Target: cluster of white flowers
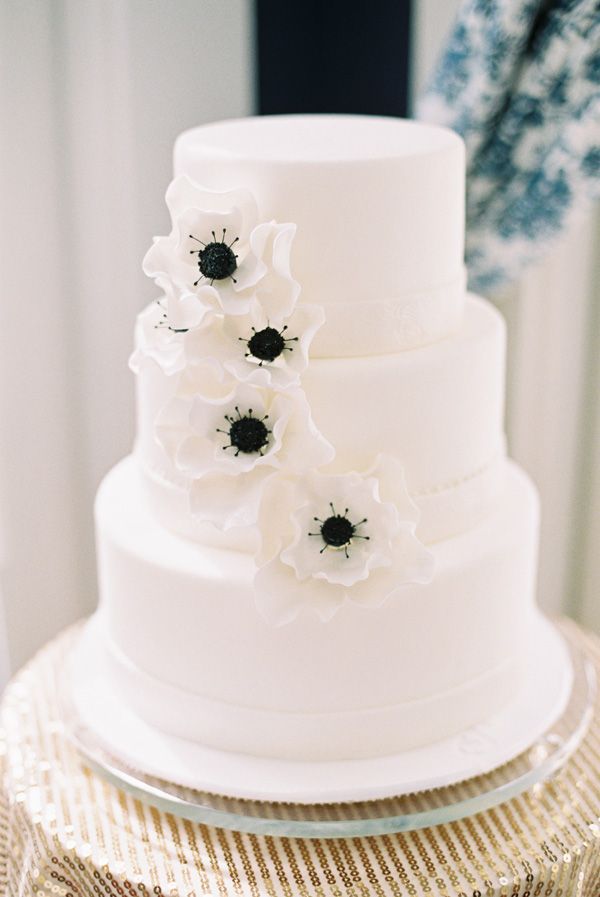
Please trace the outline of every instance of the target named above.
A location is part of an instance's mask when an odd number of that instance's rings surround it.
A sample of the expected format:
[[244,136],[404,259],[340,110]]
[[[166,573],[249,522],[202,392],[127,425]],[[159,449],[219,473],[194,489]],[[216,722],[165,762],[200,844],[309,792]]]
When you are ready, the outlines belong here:
[[312,339],[326,319],[322,307],[298,302],[300,287],[291,274],[289,259],[296,225],[260,221],[255,200],[246,190],[212,192],[182,176],[174,179],[165,196],[173,223],[170,235],[156,238],[142,265],[165,295],[141,315],[139,341],[130,363],[135,372],[150,359],[178,381],[175,392],[156,420],[156,436],[178,470],[190,479],[190,512],[224,530],[242,526],[257,526],[260,536],[256,580],[256,600],[261,611],[272,623],[288,622],[304,609],[312,609],[325,621],[348,599],[367,605],[378,605],[406,582],[428,582],[433,574],[432,556],[414,536],[418,513],[407,492],[401,465],[391,456],[380,455],[366,473],[331,474],[319,471],[335,459],[335,450],[316,428],[302,384]]

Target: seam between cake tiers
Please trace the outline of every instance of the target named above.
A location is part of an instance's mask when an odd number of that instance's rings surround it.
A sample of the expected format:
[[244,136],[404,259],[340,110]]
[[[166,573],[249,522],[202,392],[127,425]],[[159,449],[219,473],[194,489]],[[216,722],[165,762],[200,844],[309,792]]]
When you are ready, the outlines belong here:
[[[461,477],[425,489],[409,490],[410,497],[416,500],[443,495],[475,481],[506,459],[506,440],[504,436],[501,448],[486,462],[482,464],[473,472]],[[155,467],[143,460],[141,451],[134,446],[134,455],[142,473],[159,486],[174,487],[183,491],[189,488],[189,481],[183,476],[179,479],[165,475],[164,471],[160,471]]]
[[[451,486],[418,494],[410,493],[420,512],[417,530],[418,537],[424,544],[432,545],[458,535],[470,529],[493,511],[493,499],[500,495],[506,460],[506,452],[500,451],[473,475],[453,482]],[[203,529],[205,525],[190,513],[186,499],[188,486],[185,482],[177,483],[150,469],[138,458],[143,490],[149,501],[154,517],[169,530],[195,542],[205,542],[207,534]],[[249,550],[249,546],[244,545],[244,551]]]
[[510,655],[491,668],[442,692],[398,702],[378,705],[364,705],[353,709],[317,711],[275,709],[267,707],[237,703],[194,691],[188,691],[173,683],[156,677],[133,662],[109,635],[106,623],[103,619],[101,624],[105,631],[105,644],[107,652],[114,658],[119,666],[129,676],[134,676],[147,680],[148,684],[144,688],[154,691],[158,688],[171,690],[183,695],[187,695],[234,710],[264,714],[274,714],[291,717],[324,718],[331,719],[332,717],[340,719],[362,713],[386,713],[402,707],[422,705],[443,700],[465,689],[475,686],[480,682],[493,677],[512,665],[519,659],[519,654]]
[[[458,274],[450,280],[422,290],[414,290],[380,299],[351,299],[346,296],[338,301],[333,300],[321,305],[326,315],[324,325],[314,335],[309,358],[324,361],[348,360],[375,357],[379,359],[425,348],[454,336],[460,331],[467,299],[479,299],[476,295],[466,290],[467,270],[462,266]],[[351,331],[344,327],[349,315],[354,316]],[[344,341],[339,340],[341,331],[345,334]],[[377,321],[377,328],[373,328],[373,321]],[[162,293],[157,300],[165,298]]]
[[503,445],[501,449],[493,455],[489,461],[481,465],[472,473],[466,476],[447,481],[440,485],[431,487],[426,489],[410,491],[410,497],[416,500],[442,495],[455,490],[462,486],[472,482],[483,476],[495,466],[505,460],[506,456],[506,440],[503,438]]

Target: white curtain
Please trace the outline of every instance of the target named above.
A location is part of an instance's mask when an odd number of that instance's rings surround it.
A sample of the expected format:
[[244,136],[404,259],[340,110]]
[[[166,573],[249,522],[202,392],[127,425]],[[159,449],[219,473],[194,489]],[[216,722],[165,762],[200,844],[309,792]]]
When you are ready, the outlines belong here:
[[531,475],[540,489],[542,505],[539,584],[539,602],[552,613],[565,612],[600,630],[600,565],[597,551],[600,513],[600,459],[596,434],[600,417],[597,359],[600,348],[600,317],[597,310],[600,299],[597,262],[600,233],[597,211],[574,222],[548,257],[526,273],[517,286],[495,301],[506,317],[509,329],[509,349],[507,374],[508,428],[510,450]]
[[[133,435],[133,384],[127,366],[135,314],[155,293],[140,270],[140,262],[153,234],[163,232],[167,223],[163,197],[171,172],[171,148],[178,132],[204,121],[252,113],[252,5],[244,0],[222,3],[176,0],[6,0],[0,6],[0,265],[2,292],[0,304],[0,586],[13,670],[58,629],[91,610],[95,601],[92,507],[95,489],[103,473],[130,448]],[[7,660],[0,628],[0,657]],[[0,686],[8,664],[0,665]]]

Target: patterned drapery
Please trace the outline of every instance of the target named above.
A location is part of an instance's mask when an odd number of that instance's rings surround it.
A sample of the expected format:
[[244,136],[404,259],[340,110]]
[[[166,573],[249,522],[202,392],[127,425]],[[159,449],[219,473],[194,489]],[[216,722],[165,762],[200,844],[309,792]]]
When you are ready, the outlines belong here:
[[467,152],[467,238],[466,257],[472,288],[485,293],[516,278],[526,266],[548,250],[573,217],[600,195],[600,3],[596,0],[465,0],[426,92],[417,108],[419,118],[451,127],[464,136]]

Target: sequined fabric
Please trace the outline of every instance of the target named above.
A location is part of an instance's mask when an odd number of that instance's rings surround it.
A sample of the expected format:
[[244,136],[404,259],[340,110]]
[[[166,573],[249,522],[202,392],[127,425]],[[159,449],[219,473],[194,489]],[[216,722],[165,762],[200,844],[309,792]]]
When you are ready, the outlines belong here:
[[[74,633],[70,630],[45,648],[10,684],[2,704],[0,816],[0,894],[15,897],[48,894],[76,897],[168,895],[172,897],[199,897],[207,894],[222,897],[349,897],[423,895],[446,897],[594,897],[600,895],[600,706],[585,740],[556,778],[495,809],[455,823],[405,834],[344,840],[299,840],[238,834],[185,821],[142,804],[85,769],[63,731],[57,697],[57,671]],[[600,673],[600,641],[566,623],[591,653]]]

